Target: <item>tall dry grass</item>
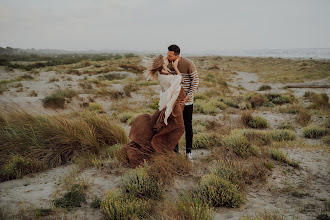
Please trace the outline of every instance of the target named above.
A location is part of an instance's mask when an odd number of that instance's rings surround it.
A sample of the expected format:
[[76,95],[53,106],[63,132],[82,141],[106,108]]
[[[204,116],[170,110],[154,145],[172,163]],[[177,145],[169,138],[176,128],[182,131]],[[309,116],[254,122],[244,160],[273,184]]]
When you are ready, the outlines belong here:
[[99,154],[101,146],[106,145],[113,145],[117,143],[126,143],[128,139],[125,132],[118,122],[113,120],[105,114],[98,114],[87,111],[80,114],[70,115],[32,115],[22,110],[11,112],[0,112],[0,168],[9,163],[13,154],[17,154],[27,158],[37,159],[42,162],[48,167],[52,167],[64,164],[76,156],[84,153]]

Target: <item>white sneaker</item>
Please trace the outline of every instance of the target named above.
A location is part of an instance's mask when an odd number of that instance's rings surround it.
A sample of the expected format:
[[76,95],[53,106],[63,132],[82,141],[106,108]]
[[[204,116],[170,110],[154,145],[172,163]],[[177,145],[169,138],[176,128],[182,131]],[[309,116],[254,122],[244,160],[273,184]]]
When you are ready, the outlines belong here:
[[192,153],[187,153],[186,156],[188,160],[193,160],[192,155]]

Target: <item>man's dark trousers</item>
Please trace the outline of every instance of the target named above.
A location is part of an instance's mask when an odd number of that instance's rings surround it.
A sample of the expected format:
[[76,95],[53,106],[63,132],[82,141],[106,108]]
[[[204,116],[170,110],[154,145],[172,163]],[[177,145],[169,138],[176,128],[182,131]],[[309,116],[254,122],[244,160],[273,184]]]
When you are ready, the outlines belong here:
[[[191,153],[192,145],[193,134],[192,125],[192,118],[193,108],[193,104],[189,105],[185,105],[183,112],[183,116],[185,128],[186,147],[186,153]],[[178,144],[177,144],[174,150],[174,152],[178,153],[179,151]]]

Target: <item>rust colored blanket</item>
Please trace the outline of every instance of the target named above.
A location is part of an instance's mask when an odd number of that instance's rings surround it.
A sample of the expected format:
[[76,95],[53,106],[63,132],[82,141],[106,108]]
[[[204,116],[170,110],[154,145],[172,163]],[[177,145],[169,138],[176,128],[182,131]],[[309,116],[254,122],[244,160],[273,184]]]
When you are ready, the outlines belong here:
[[137,117],[134,121],[131,126],[129,137],[131,140],[131,142],[125,145],[121,150],[127,153],[128,160],[130,167],[135,167],[142,163],[144,160],[148,160],[152,155],[173,151],[176,145],[183,134],[185,129],[184,126],[183,116],[182,115],[184,106],[180,106],[180,101],[186,97],[186,94],[182,88],[180,93],[173,107],[172,113],[168,119],[168,125],[165,125],[164,121],[165,109],[161,111],[156,111],[153,115],[147,114],[142,114]]

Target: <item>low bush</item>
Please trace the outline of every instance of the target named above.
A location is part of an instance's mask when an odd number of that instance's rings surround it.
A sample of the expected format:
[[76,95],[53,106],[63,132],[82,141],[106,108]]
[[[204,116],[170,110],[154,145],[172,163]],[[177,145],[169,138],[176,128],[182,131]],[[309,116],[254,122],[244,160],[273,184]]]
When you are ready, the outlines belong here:
[[249,150],[250,144],[250,143],[243,133],[238,130],[234,130],[229,133],[231,134],[224,137],[222,142],[224,146],[234,151],[237,155],[242,157],[243,158],[247,158],[250,154]]
[[242,188],[243,187],[245,183],[245,179],[247,176],[245,171],[242,166],[242,165],[237,162],[232,161],[217,160],[213,161],[212,161],[208,167],[209,174],[213,174],[225,180],[227,180],[234,184],[236,184]]
[[46,169],[46,165],[42,162],[38,160],[29,158],[26,158],[19,155],[14,155],[10,160],[6,162],[0,171],[0,181],[6,180],[17,179],[21,178],[25,175],[31,173],[42,171]]
[[209,174],[202,177],[197,191],[198,196],[207,204],[214,207],[223,206],[231,207],[235,208],[239,206],[244,203],[245,199],[238,189],[236,185],[227,180],[225,180],[213,174]]
[[122,180],[122,188],[125,192],[130,194],[138,198],[144,198],[153,199],[157,200],[162,198],[163,191],[161,187],[157,181],[152,177],[148,175],[147,170],[147,168],[143,167],[139,167],[134,169],[127,172],[124,176]]
[[53,204],[57,207],[66,208],[70,209],[76,207],[81,207],[81,203],[83,202],[86,203],[86,196],[85,191],[87,188],[87,186],[86,185],[82,185],[76,184],[72,186],[70,191],[66,193],[63,197],[55,200],[53,200]]
[[86,108],[90,111],[94,111],[99,112],[99,113],[104,112],[103,106],[99,103],[92,103],[94,102],[88,104],[88,108]]
[[253,95],[250,99],[251,104],[252,108],[253,108],[257,107],[262,106],[265,101],[263,96],[260,94],[257,94]]
[[294,99],[295,98],[291,95],[283,94],[273,93],[267,93],[269,94],[265,94],[265,97],[271,102],[275,104],[277,104],[292,103]]
[[259,91],[269,90],[273,88],[272,87],[268,85],[261,85],[258,90]]
[[203,132],[195,134],[194,135],[192,147],[194,149],[199,149],[204,148],[208,149],[212,147],[221,145],[221,137],[213,133]]
[[278,141],[292,141],[296,139],[296,133],[294,131],[287,129],[280,129],[278,130],[270,131],[269,134],[273,140]]
[[60,90],[55,92],[50,95],[45,97],[42,101],[45,108],[49,107],[50,108],[64,108],[66,100],[66,98],[70,99],[77,95],[78,94],[76,91],[68,89],[64,90]]
[[183,219],[202,220],[212,220],[213,218],[213,210],[206,204],[204,204],[204,201],[199,197],[195,197],[190,193],[186,192],[180,194],[179,199],[176,205],[180,214],[182,215]]
[[295,162],[291,161],[290,161],[283,152],[279,149],[274,148],[270,148],[269,151],[270,156],[275,160],[285,163],[293,167],[298,168],[299,166],[300,165]]
[[260,116],[255,116],[248,122],[248,126],[252,128],[266,128],[268,127],[268,123],[266,119]]
[[318,139],[326,135],[327,134],[327,130],[326,128],[314,125],[310,125],[310,126],[305,127],[303,130],[304,137],[314,139]]
[[312,102],[311,108],[318,109],[322,108],[324,109],[328,109],[330,107],[329,98],[327,94],[325,94],[327,93],[317,94],[313,92],[305,92],[304,97],[308,99]]
[[147,201],[133,197],[128,194],[123,194],[118,190],[110,190],[102,201],[100,205],[103,213],[107,219],[112,220],[119,220],[117,219],[127,220],[136,218],[143,219],[147,218],[149,216],[152,209],[151,205]]
[[147,172],[149,176],[154,178],[155,180],[159,181],[163,184],[171,184],[174,182],[174,178],[177,176],[183,176],[189,174],[193,168],[192,164],[190,161],[186,159],[185,155],[180,155],[173,153],[169,153],[167,154],[163,154],[157,155],[151,158],[150,160],[150,164],[147,168]]

